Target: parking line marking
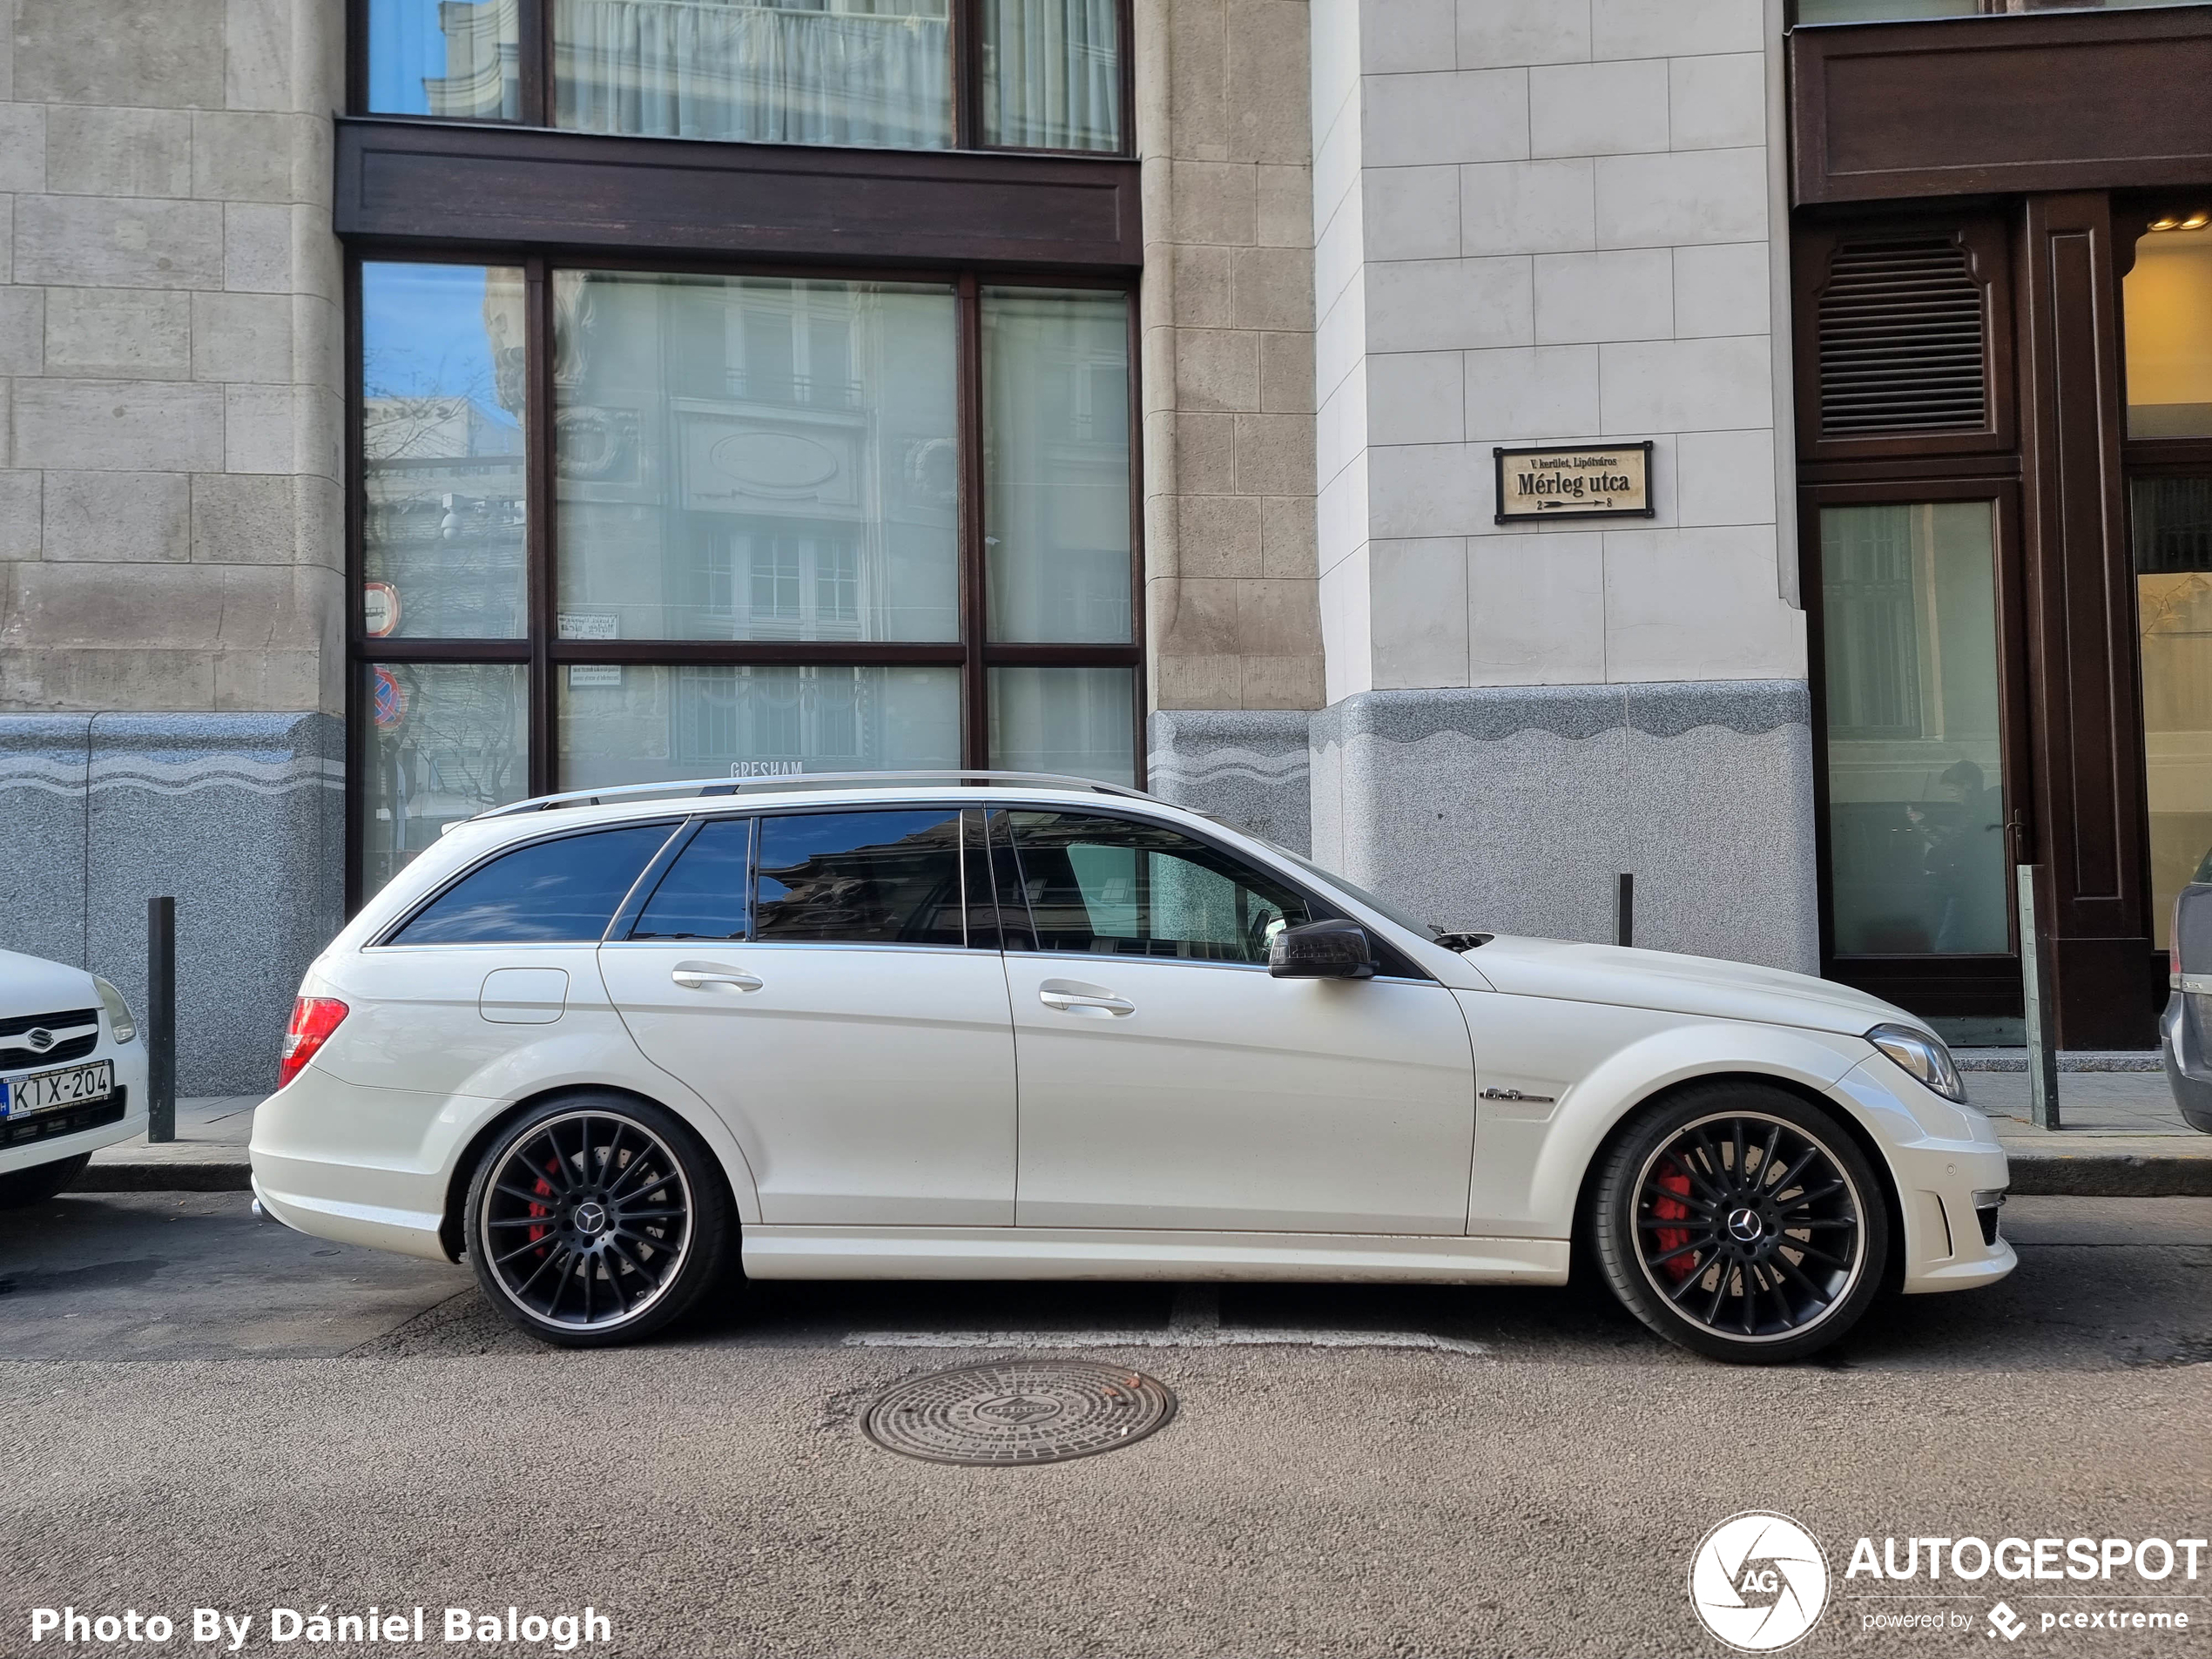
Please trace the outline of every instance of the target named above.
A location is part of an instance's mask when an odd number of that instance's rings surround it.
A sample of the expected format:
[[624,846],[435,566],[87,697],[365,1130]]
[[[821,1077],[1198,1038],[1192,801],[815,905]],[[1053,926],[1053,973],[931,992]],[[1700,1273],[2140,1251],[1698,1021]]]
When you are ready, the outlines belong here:
[[1491,1352],[1486,1344],[1423,1332],[1406,1332],[1330,1330],[1319,1331],[1201,1325],[1193,1324],[1164,1330],[1078,1331],[906,1332],[877,1331],[849,1332],[842,1340],[847,1346],[1028,1349],[1076,1349],[1097,1347],[1184,1348],[1282,1345],[1326,1348],[1378,1348],[1440,1352],[1481,1357]]

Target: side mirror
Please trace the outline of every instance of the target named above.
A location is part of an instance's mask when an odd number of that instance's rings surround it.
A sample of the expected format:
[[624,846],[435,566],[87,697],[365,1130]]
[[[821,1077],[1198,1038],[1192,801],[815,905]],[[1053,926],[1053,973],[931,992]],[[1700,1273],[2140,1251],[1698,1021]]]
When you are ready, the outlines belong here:
[[1375,952],[1366,930],[1356,921],[1334,918],[1284,929],[1271,937],[1268,970],[1273,977],[1293,979],[1369,979],[1376,973]]

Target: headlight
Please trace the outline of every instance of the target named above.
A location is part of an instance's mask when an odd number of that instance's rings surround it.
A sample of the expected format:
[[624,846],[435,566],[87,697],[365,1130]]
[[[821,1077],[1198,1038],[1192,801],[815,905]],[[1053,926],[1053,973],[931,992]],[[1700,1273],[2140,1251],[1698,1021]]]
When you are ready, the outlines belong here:
[[105,1008],[114,1039],[118,1042],[132,1042],[137,1034],[135,1022],[125,998],[114,985],[104,978],[94,975],[96,988]]
[[1939,1040],[1916,1028],[1893,1024],[1876,1026],[1865,1035],[1880,1051],[1931,1089],[1953,1102],[1965,1105],[1966,1097],[1962,1078],[1946,1046]]

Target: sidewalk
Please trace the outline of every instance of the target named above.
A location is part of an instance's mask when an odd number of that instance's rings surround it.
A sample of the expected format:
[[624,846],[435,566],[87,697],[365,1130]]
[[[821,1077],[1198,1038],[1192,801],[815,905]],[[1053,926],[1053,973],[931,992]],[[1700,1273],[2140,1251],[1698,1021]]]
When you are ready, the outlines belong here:
[[[2020,1194],[2090,1196],[2212,1196],[2212,1136],[2190,1130],[2173,1107],[2163,1071],[2064,1069],[2060,1078],[2060,1131],[2039,1130],[2030,1121],[2029,1081],[2022,1070],[1971,1069],[1965,1071],[1970,1101],[1992,1117],[2012,1163],[2012,1191]],[[178,1103],[176,1142],[160,1145],[128,1142],[98,1152],[73,1190],[87,1191],[170,1190],[246,1190],[249,1186],[246,1150],[258,1096],[183,1099]],[[1984,1051],[1968,1065],[2005,1064],[2004,1051]]]
[[2038,1130],[2030,1120],[2030,1082],[2023,1069],[1965,1069],[1969,1100],[1991,1117],[2011,1160],[2013,1193],[2086,1196],[2212,1196],[2212,1136],[2198,1133],[2180,1119],[2162,1070],[2061,1069],[2058,1082],[2060,1130]]
[[263,1096],[247,1095],[179,1099],[176,1109],[176,1140],[153,1145],[140,1138],[96,1151],[89,1167],[70,1190],[79,1191],[191,1190],[247,1190],[250,1187],[246,1153],[254,1109]]

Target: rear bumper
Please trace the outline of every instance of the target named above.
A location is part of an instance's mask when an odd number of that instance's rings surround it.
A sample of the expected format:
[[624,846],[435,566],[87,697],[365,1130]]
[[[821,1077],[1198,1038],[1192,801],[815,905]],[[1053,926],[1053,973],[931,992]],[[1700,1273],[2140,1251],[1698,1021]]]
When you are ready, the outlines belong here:
[[311,1065],[256,1110],[249,1155],[253,1193],[273,1217],[305,1234],[438,1260],[450,1260],[442,1231],[454,1169],[475,1128],[498,1106],[495,1102],[363,1087],[346,1082]]

